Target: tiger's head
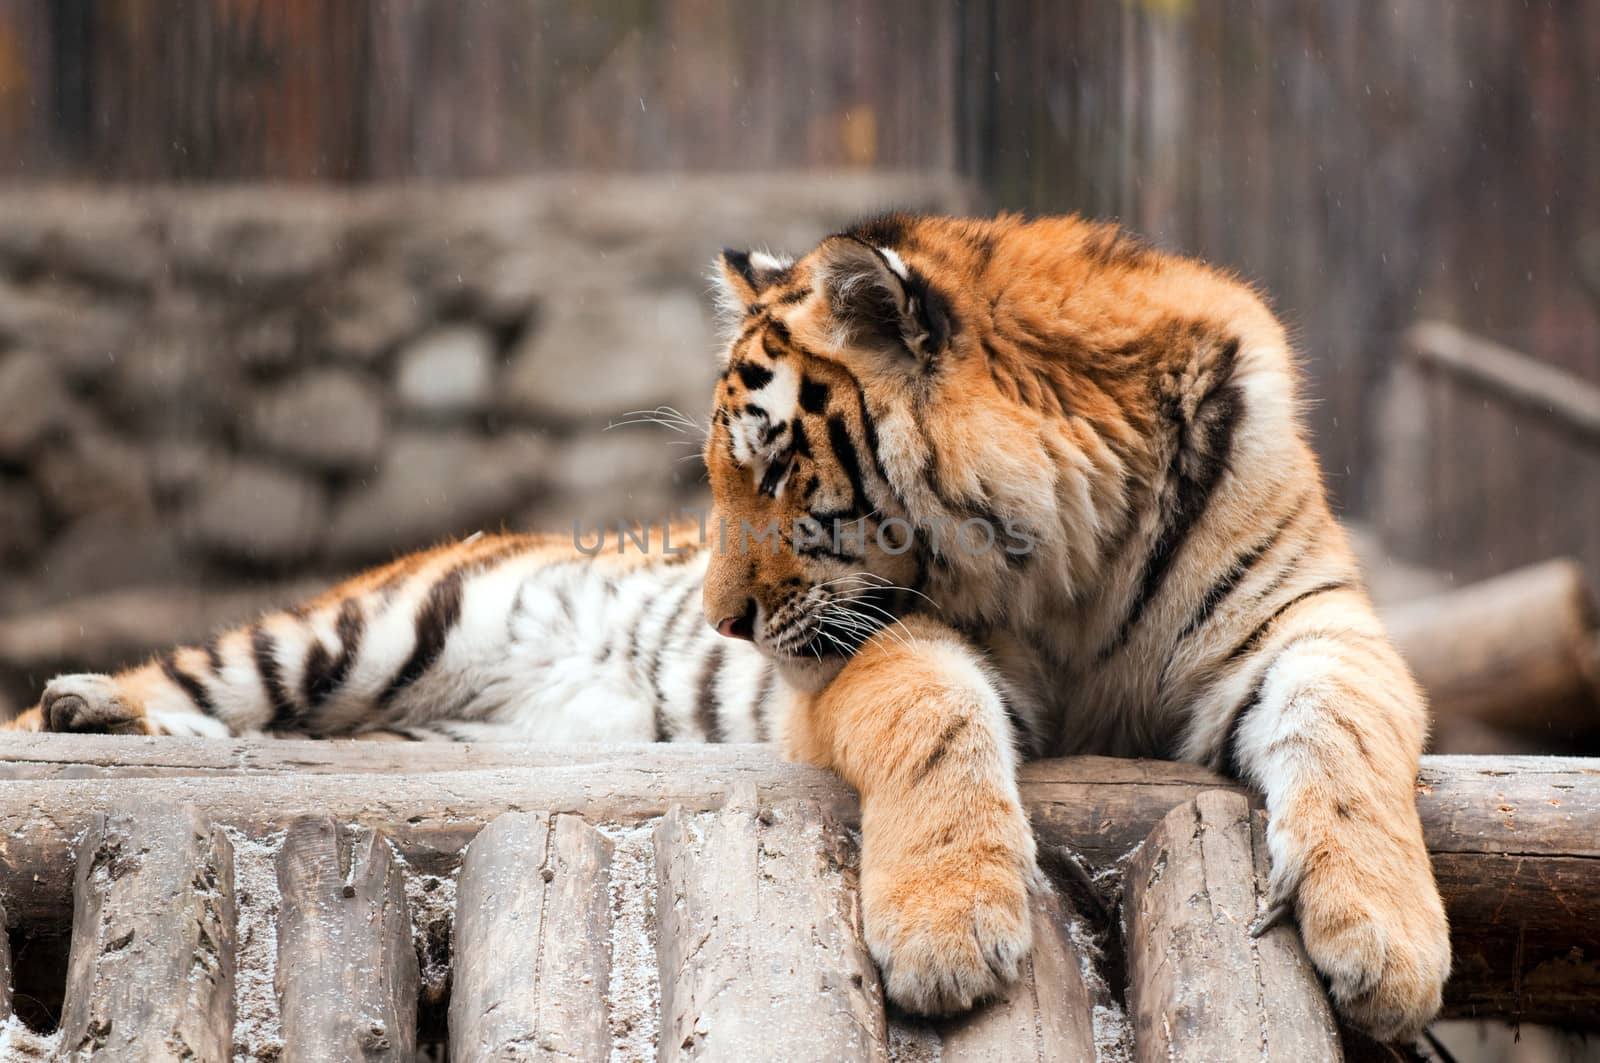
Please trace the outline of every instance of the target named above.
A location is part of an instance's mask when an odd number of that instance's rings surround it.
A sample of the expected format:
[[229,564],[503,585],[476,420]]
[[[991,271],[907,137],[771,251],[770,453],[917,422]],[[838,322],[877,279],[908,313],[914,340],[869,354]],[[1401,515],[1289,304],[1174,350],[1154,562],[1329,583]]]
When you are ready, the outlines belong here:
[[725,251],[712,271],[729,334],[705,454],[715,504],[712,555],[703,593],[706,618],[723,635],[750,640],[803,683],[805,672],[825,678],[886,625],[927,602],[928,530],[916,496],[940,473],[926,418],[971,394],[970,366],[953,356],[960,340],[955,308],[946,292],[894,247],[920,219],[891,216],[829,238],[797,261],[757,252]]

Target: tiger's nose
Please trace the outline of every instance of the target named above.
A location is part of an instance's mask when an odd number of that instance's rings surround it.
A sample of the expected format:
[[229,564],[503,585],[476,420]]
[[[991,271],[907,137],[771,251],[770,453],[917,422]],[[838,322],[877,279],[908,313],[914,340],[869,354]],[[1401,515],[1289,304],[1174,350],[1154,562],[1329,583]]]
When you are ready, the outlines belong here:
[[757,607],[755,599],[747,599],[746,607],[742,615],[725,617],[715,624],[717,632],[724,637],[753,641]]

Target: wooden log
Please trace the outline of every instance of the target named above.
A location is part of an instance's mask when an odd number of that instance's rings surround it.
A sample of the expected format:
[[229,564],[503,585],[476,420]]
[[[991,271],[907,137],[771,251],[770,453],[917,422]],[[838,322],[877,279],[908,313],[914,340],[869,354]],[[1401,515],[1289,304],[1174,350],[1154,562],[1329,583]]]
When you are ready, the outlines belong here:
[[14,985],[14,970],[9,935],[3,931],[9,924],[6,919],[4,906],[0,903],[0,1026],[4,1026],[14,1015],[13,999]]
[[[679,803],[688,811],[720,810],[737,784],[756,786],[765,801],[810,800],[846,824],[856,822],[856,803],[846,788],[827,772],[783,762],[771,748],[754,746],[537,749],[530,746],[429,748],[377,747],[398,771],[407,752],[438,769],[402,775],[272,773],[246,777],[206,774],[131,780],[115,776],[49,781],[18,780],[0,788],[0,889],[15,924],[65,926],[75,840],[99,813],[127,798],[197,804],[217,822],[259,837],[275,833],[300,816],[327,813],[344,822],[388,831],[412,868],[431,874],[451,874],[462,850],[481,826],[506,810],[581,814],[591,823],[641,824]],[[1452,925],[1456,962],[1445,1005],[1451,1014],[1519,1014],[1525,1021],[1582,1022],[1600,1003],[1600,927],[1581,915],[1600,909],[1600,760],[1550,757],[1424,757],[1417,803]],[[1169,810],[1206,790],[1234,785],[1194,765],[1082,756],[1027,764],[1020,769],[1021,794],[1042,841],[1071,846],[1096,867],[1114,863],[1146,836]],[[131,761],[163,759],[163,742],[101,738],[90,744],[102,754],[120,742]],[[206,761],[269,756],[259,744],[214,742]],[[72,736],[28,736],[32,750],[85,748]],[[283,764],[320,744],[283,741]],[[515,769],[482,766],[504,761],[521,762]]]
[[450,1059],[465,1062],[522,1058],[557,1058],[576,1062],[609,1060],[611,1053],[608,1008],[611,915],[608,895],[612,843],[576,817],[507,812],[494,820],[468,845],[458,883],[452,952],[453,975],[449,1015]]
[[1587,445],[1600,444],[1600,388],[1567,372],[1444,322],[1430,321],[1414,324],[1405,334],[1409,356],[1423,365],[1445,372],[1455,380],[1500,401],[1530,411],[1541,421],[1563,429]]
[[338,827],[335,816],[308,816],[290,823],[277,863],[280,903],[276,988],[281,1008],[285,1063],[388,1060],[411,1063],[415,1052],[419,972],[402,878],[383,832],[373,830],[353,841]]
[[224,832],[211,826],[194,808],[138,802],[95,817],[80,847],[73,889],[75,905],[61,1037],[61,1048],[75,1059],[146,1061],[226,1061],[232,1058],[235,914],[232,875],[232,848]]
[[1384,620],[1441,719],[1463,717],[1496,727],[1556,739],[1600,731],[1600,616],[1580,565],[1571,560],[1556,560],[1522,569],[1456,591],[1383,610]]
[[1170,811],[1126,869],[1123,913],[1127,928],[1128,990],[1137,1059],[1142,1063],[1239,1058],[1241,1046],[1250,1046],[1250,1057],[1289,1062],[1340,1059],[1339,1036],[1327,997],[1293,930],[1283,925],[1253,940],[1250,927],[1265,912],[1265,843],[1244,797],[1223,791],[1210,791]]
[[661,994],[660,1061],[781,1059],[888,1060],[887,1030],[878,975],[863,942],[853,854],[843,832],[813,803],[791,801],[759,808],[754,789],[741,788],[727,809],[701,823],[685,808],[673,807],[655,829],[658,947]]
[[1033,1060],[1039,1063],[1069,1063],[1097,1059],[1092,1010],[1100,1002],[1082,976],[1082,959],[1069,937],[1066,906],[1060,896],[1052,892],[1037,895],[1033,900],[1034,949],[1019,979],[1000,999],[964,1017],[945,1023],[941,1030],[943,1063],[1008,1063],[1015,1060]]

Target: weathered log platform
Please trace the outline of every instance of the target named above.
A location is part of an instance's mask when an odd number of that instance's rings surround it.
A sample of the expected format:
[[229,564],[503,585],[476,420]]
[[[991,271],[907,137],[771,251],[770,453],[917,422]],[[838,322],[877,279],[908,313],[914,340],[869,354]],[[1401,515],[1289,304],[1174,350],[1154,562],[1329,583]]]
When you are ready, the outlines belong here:
[[[563,747],[198,740],[12,735],[0,745],[0,897],[12,927],[57,931],[117,900],[77,872],[109,828],[189,841],[156,845],[175,868],[226,864],[208,845],[273,845],[278,890],[276,1007],[284,1020],[281,1058],[311,1058],[323,1048],[298,1049],[288,1029],[315,1029],[380,1059],[416,1035],[417,980],[418,903],[440,905],[455,922],[449,1037],[461,1058],[489,1057],[499,1048],[542,1044],[574,1058],[606,1057],[620,1035],[619,999],[649,984],[665,1058],[736,1059],[753,1044],[824,1043],[831,1058],[893,1059],[894,1036],[852,905],[854,797],[830,774],[781,761],[770,748],[746,746]],[[1026,765],[1021,790],[1042,841],[1069,849],[1092,869],[1127,868],[1126,1001],[1132,1026],[1153,1031],[1204,967],[1248,1022],[1307,1059],[1327,1046],[1326,1012],[1291,929],[1243,938],[1260,902],[1259,804],[1239,787],[1192,765],[1077,757]],[[1456,973],[1447,990],[1447,1013],[1590,1025],[1600,1017],[1600,761],[1569,758],[1424,758],[1417,802],[1453,927]],[[938,1028],[949,1059],[1080,1058],[1118,1010],[1122,982],[1083,949],[1085,919],[1053,895],[1039,899],[1037,945],[1026,978],[996,1006]],[[1146,872],[1161,851],[1168,870],[1195,865],[1193,845],[1205,845],[1204,886],[1235,922],[1184,928],[1178,877],[1154,883]],[[1196,933],[1207,937],[1216,961],[1157,977],[1147,958]],[[625,908],[610,850],[622,844],[655,898],[650,919]],[[613,956],[627,919],[655,924],[648,978]],[[317,1009],[335,995],[361,1004],[362,1025]],[[1201,844],[1172,827],[1173,815],[1212,824]],[[1205,1050],[1172,1038],[1151,1053],[1203,1059]],[[792,1027],[779,1003],[809,994],[804,1026]],[[124,1024],[167,1031],[174,1019],[153,1014]],[[239,897],[240,923],[263,899]],[[742,1032],[736,1018],[769,1011]],[[219,1003],[199,1010],[227,1024]],[[148,915],[149,932],[174,938]]]

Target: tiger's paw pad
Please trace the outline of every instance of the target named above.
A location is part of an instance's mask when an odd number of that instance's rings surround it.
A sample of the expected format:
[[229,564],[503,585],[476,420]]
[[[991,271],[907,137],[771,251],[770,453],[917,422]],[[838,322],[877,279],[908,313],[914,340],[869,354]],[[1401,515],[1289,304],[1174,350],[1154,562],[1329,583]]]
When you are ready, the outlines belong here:
[[1001,993],[1016,978],[1032,944],[1028,897],[1028,876],[1018,872],[941,876],[922,873],[898,883],[891,880],[879,896],[864,897],[864,919],[868,946],[881,971],[887,995],[896,1005],[917,1014],[940,1015],[964,1011]]
[[142,707],[129,702],[111,677],[98,674],[75,674],[56,677],[47,684],[40,705],[45,730],[62,733],[149,734],[148,722]]

